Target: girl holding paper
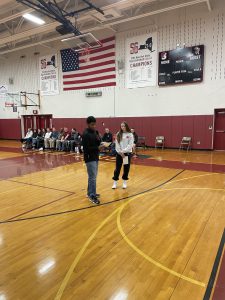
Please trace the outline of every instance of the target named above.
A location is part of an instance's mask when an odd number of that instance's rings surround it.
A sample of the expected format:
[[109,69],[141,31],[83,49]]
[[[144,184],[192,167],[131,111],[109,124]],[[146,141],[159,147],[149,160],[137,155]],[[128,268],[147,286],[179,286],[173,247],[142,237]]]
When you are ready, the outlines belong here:
[[116,139],[116,153],[117,151],[116,158],[116,168],[114,172],[114,176],[113,178],[114,182],[112,188],[112,189],[116,189],[117,187],[117,182],[119,179],[119,177],[122,165],[124,165],[124,170],[122,178],[123,180],[123,189],[127,189],[127,182],[130,168],[131,156],[132,151],[134,144],[134,138],[128,125],[126,122],[122,122],[120,130],[117,134]]

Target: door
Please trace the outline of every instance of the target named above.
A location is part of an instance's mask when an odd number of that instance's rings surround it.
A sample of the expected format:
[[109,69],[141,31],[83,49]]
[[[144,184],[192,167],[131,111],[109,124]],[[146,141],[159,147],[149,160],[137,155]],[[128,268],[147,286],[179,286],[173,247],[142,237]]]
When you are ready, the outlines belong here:
[[214,150],[224,150],[225,152],[225,109],[219,109],[215,110],[215,117],[214,142]]
[[34,123],[33,116],[23,116],[23,119],[24,131],[23,135],[25,135],[28,130],[28,128],[29,128],[33,129],[34,127]]
[[36,117],[36,121],[37,129],[50,128],[52,127],[52,115],[39,115],[37,116]]

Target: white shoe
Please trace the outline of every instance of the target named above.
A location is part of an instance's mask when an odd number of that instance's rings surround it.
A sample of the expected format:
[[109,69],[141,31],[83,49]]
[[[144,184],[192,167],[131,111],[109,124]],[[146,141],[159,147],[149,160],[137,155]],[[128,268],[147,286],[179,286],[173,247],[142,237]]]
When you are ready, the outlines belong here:
[[117,181],[114,181],[112,188],[112,189],[116,189],[117,187]]
[[127,188],[127,180],[126,182],[124,179],[122,188],[125,189]]

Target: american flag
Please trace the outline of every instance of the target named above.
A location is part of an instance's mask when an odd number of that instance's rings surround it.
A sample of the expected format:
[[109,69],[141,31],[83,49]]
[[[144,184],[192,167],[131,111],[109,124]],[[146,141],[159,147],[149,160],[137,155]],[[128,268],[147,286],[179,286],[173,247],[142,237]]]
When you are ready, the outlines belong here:
[[67,49],[61,50],[62,67],[63,77],[63,90],[65,91],[98,88],[103,87],[116,86],[116,80],[115,57],[115,37],[112,37],[101,40],[102,46],[99,48],[91,50],[90,53],[89,61],[85,61],[85,54],[77,52],[71,49]]

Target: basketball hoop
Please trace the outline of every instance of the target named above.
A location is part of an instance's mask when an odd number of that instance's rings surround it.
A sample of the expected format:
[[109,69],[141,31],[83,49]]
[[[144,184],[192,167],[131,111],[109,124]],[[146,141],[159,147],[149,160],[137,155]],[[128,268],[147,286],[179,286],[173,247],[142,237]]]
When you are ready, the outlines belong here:
[[88,47],[84,48],[81,52],[81,54],[85,62],[89,62],[90,61],[90,57],[91,49]]

